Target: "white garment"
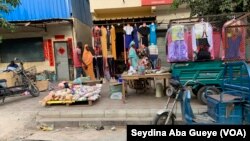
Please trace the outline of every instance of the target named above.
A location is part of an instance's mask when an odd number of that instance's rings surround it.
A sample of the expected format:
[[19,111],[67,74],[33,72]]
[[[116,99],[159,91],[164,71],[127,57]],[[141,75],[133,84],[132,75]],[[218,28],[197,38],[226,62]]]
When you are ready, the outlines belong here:
[[[213,48],[213,30],[211,24],[206,22],[201,22],[203,23],[198,23],[193,26],[192,31],[192,45],[193,51],[197,52],[197,46],[196,39],[205,38],[207,38],[209,45],[210,45],[209,50],[211,52]],[[207,37],[203,37],[203,31],[205,31],[207,35]]]
[[132,35],[133,29],[133,27],[131,26],[124,26],[123,30],[126,32],[126,35]]
[[155,45],[151,45],[147,48],[149,48],[149,51],[150,55],[158,55],[158,47]]

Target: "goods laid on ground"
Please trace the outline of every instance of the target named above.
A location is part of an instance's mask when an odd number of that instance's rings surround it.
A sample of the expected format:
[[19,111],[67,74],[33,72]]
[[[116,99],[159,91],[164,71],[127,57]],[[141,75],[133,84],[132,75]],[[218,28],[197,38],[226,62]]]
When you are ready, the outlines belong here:
[[98,100],[100,97],[100,95],[102,84],[97,84],[93,86],[81,85],[72,85],[66,82],[61,82],[63,83],[59,83],[58,86],[60,89],[52,91],[50,91],[48,95],[42,99],[41,104],[44,106],[54,104],[64,104],[68,105],[76,102],[80,102],[87,101],[89,105],[92,105],[92,102]]

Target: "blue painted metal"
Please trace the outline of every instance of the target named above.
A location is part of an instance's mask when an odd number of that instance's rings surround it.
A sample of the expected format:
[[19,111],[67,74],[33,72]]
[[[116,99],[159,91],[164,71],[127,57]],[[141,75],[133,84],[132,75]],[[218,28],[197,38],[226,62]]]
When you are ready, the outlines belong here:
[[92,24],[92,20],[90,10],[89,0],[21,0],[21,4],[16,8],[12,9],[12,11],[8,14],[3,14],[3,17],[7,19],[7,20],[11,22],[24,21],[37,21],[41,20],[60,19],[69,19],[73,17],[78,19],[82,22],[86,24],[91,26]]
[[7,20],[10,21],[34,21],[38,20],[57,19],[66,19],[70,18],[69,0],[21,0],[21,4],[10,13],[4,15]]

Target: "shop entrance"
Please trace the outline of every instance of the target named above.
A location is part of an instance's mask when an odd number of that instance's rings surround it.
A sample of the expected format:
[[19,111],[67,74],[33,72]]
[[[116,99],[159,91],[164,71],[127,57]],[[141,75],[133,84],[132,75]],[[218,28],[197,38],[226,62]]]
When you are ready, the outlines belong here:
[[68,49],[67,42],[55,42],[54,45],[55,58],[56,64],[56,68],[57,80],[70,80],[69,68],[68,53]]
[[126,70],[128,69],[127,61],[124,59],[128,59],[125,56],[126,53],[124,53],[126,49],[124,49],[124,32],[123,27],[127,25],[128,24],[130,24],[132,27],[137,26],[137,28],[145,22],[148,25],[155,21],[156,19],[156,17],[144,17],[146,18],[141,18],[123,19],[119,19],[100,21],[92,21],[94,22],[94,26],[102,27],[102,26],[106,27],[110,27],[111,25],[115,27],[115,32],[116,38],[115,43],[116,41],[116,53],[117,59],[115,60],[114,61],[115,66],[114,67],[115,74],[116,76],[121,74]]

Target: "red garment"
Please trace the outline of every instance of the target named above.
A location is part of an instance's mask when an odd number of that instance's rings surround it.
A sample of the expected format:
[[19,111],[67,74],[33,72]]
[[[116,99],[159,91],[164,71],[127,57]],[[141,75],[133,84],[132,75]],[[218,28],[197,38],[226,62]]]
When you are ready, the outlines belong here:
[[213,58],[216,59],[220,59],[220,54],[221,40],[221,36],[220,32],[213,32],[213,49],[212,50],[213,54]]
[[[82,56],[81,55],[81,49],[77,48],[75,48],[73,52],[73,57],[74,67],[82,67],[82,65],[80,61],[79,60],[78,55]],[[81,59],[81,58],[80,57],[80,59]]]

